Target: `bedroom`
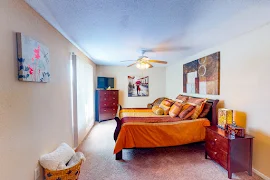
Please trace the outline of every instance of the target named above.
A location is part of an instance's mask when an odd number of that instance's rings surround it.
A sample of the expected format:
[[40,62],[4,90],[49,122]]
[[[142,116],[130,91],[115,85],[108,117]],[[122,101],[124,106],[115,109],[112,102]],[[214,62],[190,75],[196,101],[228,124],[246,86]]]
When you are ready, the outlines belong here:
[[[2,159],[0,173],[4,179],[33,179],[33,171],[41,154],[51,151],[58,144],[64,141],[73,145],[69,113],[65,116],[65,112],[70,112],[70,84],[68,76],[69,72],[69,62],[60,59],[69,59],[69,53],[74,52],[82,59],[89,60],[89,58],[55,29],[39,14],[50,11],[46,5],[39,4],[41,9],[39,13],[35,12],[36,6],[32,4],[33,8],[23,1],[17,0],[13,1],[5,0],[1,3],[1,14],[0,18],[1,24],[0,33],[1,41],[0,46],[2,57],[1,74],[4,78],[0,87],[0,129],[1,155]],[[156,98],[165,96],[173,99],[183,91],[183,64],[219,51],[221,55],[220,61],[221,65],[220,78],[220,95],[214,96],[208,96],[208,98],[220,100],[220,106],[235,110],[237,117],[246,129],[248,133],[254,136],[253,163],[254,171],[266,179],[270,177],[269,164],[270,160],[268,154],[270,150],[270,124],[267,116],[269,107],[268,103],[270,99],[269,92],[269,72],[270,46],[269,3],[265,1],[249,1],[248,5],[256,7],[256,3],[260,6],[260,10],[254,8],[243,7],[241,12],[234,21],[229,24],[221,20],[222,24],[216,28],[220,29],[229,26],[226,31],[245,29],[235,36],[228,38],[223,30],[221,34],[215,34],[211,31],[203,37],[196,37],[200,43],[205,42],[209,39],[216,38],[221,41],[214,44],[208,43],[206,48],[199,49],[182,57],[182,53],[167,52],[163,54],[151,53],[145,54],[153,59],[168,60],[168,66],[156,66],[143,72],[144,77],[149,75],[149,97],[128,97],[127,80],[128,75],[140,76],[142,72],[135,67],[128,68],[119,64],[114,66],[109,64],[103,65],[98,61],[90,61],[94,69],[95,81],[97,76],[115,77],[115,89],[120,90],[119,101],[123,107],[145,107],[148,103],[153,102]],[[52,65],[52,82],[45,86],[29,83],[18,83],[16,76],[16,43],[13,32],[23,32],[47,44],[52,52],[52,59],[57,59]],[[136,46],[129,51],[120,46],[118,52],[114,49],[103,54],[107,56],[118,54],[117,58],[121,56],[121,60],[136,59],[140,54],[139,50],[140,42],[135,38],[128,43],[129,47]],[[145,46],[153,47],[161,41],[173,35],[169,30],[164,37],[156,40],[150,36],[142,37],[146,39]],[[62,23],[72,23],[76,26],[81,25],[79,21],[66,19]],[[35,108],[40,102],[44,102],[51,108]],[[179,44],[184,46],[187,40],[182,39]],[[29,109],[24,106],[26,101],[30,102]],[[128,17],[124,15],[123,26],[127,21]],[[223,16],[220,18],[232,18],[233,12],[227,17]],[[28,4],[35,3],[42,1],[28,1]],[[41,127],[52,128],[49,132]],[[206,21],[197,21],[202,26]],[[53,14],[48,20],[55,20]],[[117,38],[113,38],[110,42],[116,42]],[[85,44],[84,36],[80,43]],[[110,35],[106,34],[103,41]],[[100,54],[99,49],[94,50]],[[168,59],[173,59],[171,64]],[[192,43],[198,43],[193,39]],[[227,172],[223,172],[225,178]],[[101,47],[103,42],[99,41]],[[40,92],[44,93],[42,98]],[[50,98],[51,102],[45,100]],[[167,31],[163,26],[162,30]],[[74,38],[79,35],[74,34]],[[138,36],[135,32],[134,37]],[[249,10],[244,12],[245,8]],[[140,22],[147,24],[149,22]],[[104,59],[109,57],[100,57]],[[191,18],[199,18],[191,16]],[[57,98],[61,100],[61,104]]]

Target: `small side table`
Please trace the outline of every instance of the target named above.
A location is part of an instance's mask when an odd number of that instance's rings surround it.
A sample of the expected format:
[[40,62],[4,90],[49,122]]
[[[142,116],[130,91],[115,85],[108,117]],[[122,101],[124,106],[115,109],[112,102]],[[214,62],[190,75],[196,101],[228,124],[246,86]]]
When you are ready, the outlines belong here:
[[232,177],[232,173],[238,172],[247,171],[250,176],[252,176],[252,161],[253,137],[249,135],[245,135],[245,137],[239,137],[231,138],[229,134],[224,131],[216,126],[206,127],[205,160],[208,156],[215,161],[228,171],[228,178],[231,179]]

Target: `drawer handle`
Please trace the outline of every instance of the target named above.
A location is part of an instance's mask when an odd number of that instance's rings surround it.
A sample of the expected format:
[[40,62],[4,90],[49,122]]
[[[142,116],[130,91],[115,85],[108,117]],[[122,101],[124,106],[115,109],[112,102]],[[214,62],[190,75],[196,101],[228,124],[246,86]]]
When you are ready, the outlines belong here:
[[113,110],[115,110],[114,108]]
[[104,104],[105,106],[107,105],[105,104]]
[[105,109],[104,111],[106,111]]
[[106,99],[107,98],[103,99],[106,100]]
[[217,139],[213,139],[216,141],[217,141]]
[[114,97],[113,99],[115,99]]
[[115,105],[115,103],[112,104]]
[[218,152],[214,152],[215,156],[217,153]]
[[115,114],[111,114],[114,116],[115,116]]

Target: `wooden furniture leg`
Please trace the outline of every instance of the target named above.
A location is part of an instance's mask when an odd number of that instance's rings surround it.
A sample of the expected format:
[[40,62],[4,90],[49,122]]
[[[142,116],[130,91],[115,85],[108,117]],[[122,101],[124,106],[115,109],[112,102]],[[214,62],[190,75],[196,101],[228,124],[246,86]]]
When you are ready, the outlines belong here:
[[249,176],[252,176],[252,156],[253,152],[252,154],[253,150],[253,139],[250,139],[250,152],[249,165],[248,172]]
[[116,153],[116,160],[122,160],[122,149],[120,152]]
[[228,178],[231,179],[232,179],[232,174],[231,170],[228,170]]

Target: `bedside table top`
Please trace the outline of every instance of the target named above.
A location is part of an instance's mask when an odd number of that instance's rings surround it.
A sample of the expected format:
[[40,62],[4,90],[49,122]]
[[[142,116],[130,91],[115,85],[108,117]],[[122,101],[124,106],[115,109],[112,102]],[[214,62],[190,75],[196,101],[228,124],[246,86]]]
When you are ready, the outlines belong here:
[[228,133],[224,132],[226,131],[222,129],[217,127],[218,126],[210,126],[206,127],[206,128],[211,130],[224,137],[231,140],[237,139],[249,138],[253,138],[255,137],[245,134],[245,137],[241,137],[235,136],[235,137],[234,139],[232,138],[231,137]]

